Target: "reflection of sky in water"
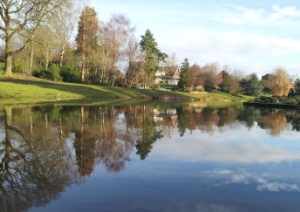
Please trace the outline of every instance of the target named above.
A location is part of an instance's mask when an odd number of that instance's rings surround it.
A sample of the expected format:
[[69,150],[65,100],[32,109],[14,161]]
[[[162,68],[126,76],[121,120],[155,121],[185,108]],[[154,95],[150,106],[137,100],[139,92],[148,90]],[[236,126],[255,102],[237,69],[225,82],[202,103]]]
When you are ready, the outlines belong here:
[[[277,137],[270,136],[265,130],[255,126],[249,129],[242,125],[234,125],[238,128],[226,126],[223,130],[218,129],[211,134],[197,130],[191,132],[187,130],[183,137],[179,137],[178,129],[174,129],[170,137],[164,137],[156,142],[147,158],[142,162],[137,154],[133,151],[128,162],[123,170],[117,173],[108,173],[103,166],[97,166],[87,181],[80,185],[74,185],[67,189],[58,200],[54,201],[44,208],[45,211],[172,211],[202,211],[206,212],[215,211],[219,212],[260,211],[298,211],[300,204],[300,132],[285,130]],[[117,124],[122,126],[122,116]],[[31,211],[39,211],[38,208]]]
[[159,160],[166,159],[185,161],[205,161],[225,163],[229,162],[240,163],[257,163],[278,162],[300,160],[300,133],[293,131],[284,131],[279,137],[271,137],[262,129],[258,127],[255,127],[250,130],[240,125],[237,129],[228,129],[222,132],[217,131],[212,135],[198,131],[186,132],[182,138],[176,131],[173,133],[171,138],[163,138],[156,143],[151,153],[151,157],[159,157]]

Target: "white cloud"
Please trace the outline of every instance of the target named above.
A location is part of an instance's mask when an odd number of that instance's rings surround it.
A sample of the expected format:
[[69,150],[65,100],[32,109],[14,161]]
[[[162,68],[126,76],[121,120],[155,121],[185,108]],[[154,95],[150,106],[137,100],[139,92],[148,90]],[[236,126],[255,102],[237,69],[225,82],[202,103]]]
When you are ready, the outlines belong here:
[[[254,72],[264,74],[271,71],[277,66],[287,66],[288,72],[292,71],[297,72],[297,70],[289,70],[293,67],[300,68],[300,61],[292,59],[293,55],[300,55],[300,40],[289,38],[282,38],[274,36],[265,36],[248,32],[236,31],[237,32],[215,30],[196,28],[187,28],[183,31],[177,29],[173,29],[168,32],[172,34],[172,37],[168,38],[168,34],[164,34],[163,32],[159,32],[157,36],[161,38],[160,42],[159,42],[165,51],[170,52],[179,52],[178,56],[182,55],[184,56],[178,59],[182,62],[186,56],[192,63],[196,62],[200,65],[217,61],[222,65],[227,64],[234,69],[238,69],[250,73]],[[286,62],[285,63],[286,57],[293,61]]]
[[260,23],[264,22],[264,16],[265,12],[264,9],[253,9],[247,8],[243,6],[237,5],[229,5],[229,7],[233,9],[233,11],[231,10],[224,12],[224,14],[217,18],[216,19],[216,20],[222,22],[220,23],[229,24],[239,25],[250,24],[262,24]]
[[276,20],[280,19],[284,17],[300,17],[300,11],[296,8],[298,7],[293,6],[281,7],[278,5],[273,5],[272,8],[274,12],[274,13],[271,14],[270,17],[271,20]]
[[[188,140],[188,146],[186,142],[182,142],[182,139],[175,131],[171,138],[163,138],[158,142],[156,144],[151,153],[151,157],[166,158],[169,160],[182,161],[205,161],[225,163],[245,163],[243,164],[257,163],[261,164],[268,163],[276,163],[288,161],[300,161],[300,149],[292,149],[286,148],[283,144],[287,145],[291,142],[297,141],[300,137],[299,134],[290,132],[292,137],[280,142],[279,144],[268,143],[262,139],[268,139],[264,129],[254,128],[249,131],[246,127],[240,127],[239,130],[235,130],[234,133],[229,129],[221,133],[216,131],[212,138],[209,134],[198,131],[194,131],[191,135],[187,132],[184,136],[184,140]],[[242,138],[247,139],[242,142],[239,142]]]
[[251,173],[246,171],[245,169],[241,170],[234,170],[236,171],[225,169],[227,170],[218,170],[204,171],[203,174],[207,176],[211,179],[217,179],[222,182],[214,185],[219,187],[219,186],[231,184],[256,184],[256,189],[259,191],[268,191],[272,192],[289,191],[300,191],[300,188],[298,184],[294,183],[280,182],[286,180],[285,176],[278,178],[278,177],[277,173],[268,173],[269,177],[277,178],[274,182],[272,179],[266,179],[263,177],[264,173],[260,173],[260,177],[258,173]]
[[230,5],[224,11],[220,16],[215,19],[220,22],[226,24],[239,25],[243,25],[254,26],[266,24],[271,24],[273,23],[277,25],[279,21],[285,18],[295,18],[300,17],[300,12],[296,6],[291,6],[281,7],[278,5],[271,5],[271,11],[267,12],[264,8],[248,8],[244,6],[238,5]]
[[300,12],[296,6],[282,6],[265,3],[259,4],[240,1],[240,5],[213,2],[200,3],[196,0],[186,4],[178,0],[168,1],[130,1],[125,3],[120,0],[114,0],[112,4],[111,1],[92,1],[98,11],[99,17],[105,19],[109,13],[123,13],[131,19],[132,25],[138,29],[136,33],[138,40],[148,27],[152,31],[160,49],[167,53],[176,53],[180,64],[187,57],[191,63],[197,63],[200,65],[217,61],[222,65],[228,65],[233,69],[237,69],[247,73],[251,73],[255,72],[261,75],[269,73],[277,66],[284,66],[291,75],[295,75],[299,72],[300,66],[300,62],[298,58],[300,53],[300,41],[299,37],[300,29],[298,26],[300,21]]
[[274,182],[276,183],[268,183],[262,184],[256,187],[258,191],[263,191],[265,190],[273,192],[286,191],[300,191],[300,189],[298,185],[296,184],[292,184],[280,183]]

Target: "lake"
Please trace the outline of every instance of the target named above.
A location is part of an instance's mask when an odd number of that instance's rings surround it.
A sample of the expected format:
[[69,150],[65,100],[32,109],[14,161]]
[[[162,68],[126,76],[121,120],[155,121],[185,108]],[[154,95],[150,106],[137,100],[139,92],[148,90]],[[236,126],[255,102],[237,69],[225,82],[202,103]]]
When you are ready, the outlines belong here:
[[121,106],[106,105],[100,106],[72,106],[54,105],[32,106],[8,106],[0,109],[0,211],[123,211],[127,212],[144,211],[215,211],[219,212],[268,211],[300,211],[300,111],[245,107],[241,105],[223,106],[208,106],[200,103],[186,104],[172,103],[166,104],[152,103]]

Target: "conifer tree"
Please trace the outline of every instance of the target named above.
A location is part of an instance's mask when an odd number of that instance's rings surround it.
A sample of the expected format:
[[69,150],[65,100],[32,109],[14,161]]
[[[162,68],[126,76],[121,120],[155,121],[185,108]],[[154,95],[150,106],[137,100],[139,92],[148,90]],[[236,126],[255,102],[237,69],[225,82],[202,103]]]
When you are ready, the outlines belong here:
[[179,88],[183,89],[184,90],[186,86],[191,86],[191,77],[190,66],[189,62],[187,58],[186,57],[180,68],[180,78],[178,84]]
[[143,79],[144,89],[148,83],[149,84],[154,77],[155,72],[158,68],[159,62],[164,60],[167,56],[168,55],[164,53],[159,50],[157,46],[158,46],[157,42],[155,40],[153,35],[149,29],[147,29],[144,35],[141,36],[140,47],[144,55],[144,64],[142,69],[143,73]]
[[87,81],[88,69],[87,65],[88,63],[88,56],[90,56],[97,47],[97,34],[99,26],[98,23],[97,15],[94,8],[93,8],[87,6],[85,6],[79,20],[78,25],[78,33],[76,37],[77,51],[81,56],[81,81],[83,82]]

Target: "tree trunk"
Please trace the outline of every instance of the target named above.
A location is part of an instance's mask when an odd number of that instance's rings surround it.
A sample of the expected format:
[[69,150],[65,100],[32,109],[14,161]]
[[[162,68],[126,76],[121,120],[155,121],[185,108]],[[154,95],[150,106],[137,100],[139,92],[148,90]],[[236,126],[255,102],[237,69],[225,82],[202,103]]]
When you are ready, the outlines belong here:
[[83,52],[82,57],[82,69],[81,78],[81,82],[85,82],[85,74],[86,70],[85,59],[85,55]]
[[30,58],[29,67],[29,71],[31,74],[33,67],[34,54],[34,50],[33,43],[31,40]]
[[7,76],[11,77],[12,75],[12,60],[13,62],[12,58],[13,59],[12,55],[8,54],[5,56],[5,76]]
[[49,62],[49,44],[47,40],[46,54],[46,59],[45,70],[48,70]]
[[65,51],[65,45],[64,43],[61,50],[60,61],[60,68],[62,68],[63,64],[64,57]]

